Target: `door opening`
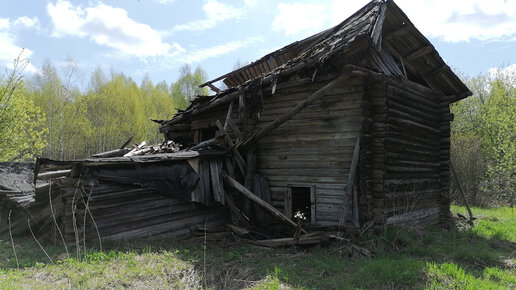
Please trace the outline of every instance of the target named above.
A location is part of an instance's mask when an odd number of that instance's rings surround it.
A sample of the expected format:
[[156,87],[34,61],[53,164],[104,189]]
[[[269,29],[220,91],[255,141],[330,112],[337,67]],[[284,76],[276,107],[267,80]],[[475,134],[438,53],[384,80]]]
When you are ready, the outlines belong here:
[[298,211],[303,213],[306,219],[304,223],[315,223],[315,208],[314,187],[310,186],[288,186],[287,198],[286,209],[289,217],[293,220],[297,220],[294,217]]

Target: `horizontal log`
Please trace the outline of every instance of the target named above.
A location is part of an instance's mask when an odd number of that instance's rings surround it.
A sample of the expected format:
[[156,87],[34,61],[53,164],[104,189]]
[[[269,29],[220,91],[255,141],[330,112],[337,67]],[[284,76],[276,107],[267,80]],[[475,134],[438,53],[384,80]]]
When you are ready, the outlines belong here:
[[121,149],[117,149],[100,153],[94,154],[93,157],[96,158],[103,158],[116,157],[120,157],[131,151],[131,149],[123,148]]

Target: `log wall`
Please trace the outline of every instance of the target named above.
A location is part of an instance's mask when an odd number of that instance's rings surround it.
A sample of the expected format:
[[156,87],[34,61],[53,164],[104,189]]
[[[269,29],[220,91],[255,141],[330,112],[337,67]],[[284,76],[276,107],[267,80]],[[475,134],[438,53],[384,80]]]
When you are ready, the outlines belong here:
[[371,161],[373,165],[371,176],[373,196],[372,210],[376,215],[381,214],[386,224],[413,222],[417,221],[421,224],[436,224],[439,220],[441,209],[441,205],[446,202],[441,195],[442,191],[447,189],[447,185],[441,177],[445,168],[448,156],[441,154],[443,149],[449,145],[442,143],[442,109],[440,103],[440,98],[427,89],[406,81],[400,81],[388,80],[386,88],[386,98],[376,97],[379,101],[373,107],[375,122],[373,133],[375,137],[371,147],[373,154]]
[[[315,225],[338,225],[341,214],[346,211],[346,223],[351,225],[352,213],[352,196],[345,196],[346,183],[354,147],[361,125],[362,98],[364,93],[364,80],[356,78],[350,80],[328,93],[315,103],[309,106],[266,136],[258,142],[257,151],[257,172],[269,178],[272,205],[279,209],[288,213],[284,206],[290,201],[285,200],[289,186],[313,187],[315,200]],[[256,129],[262,128],[278,118],[325,85],[322,81],[311,84],[277,90],[273,96],[268,95],[264,96],[264,108],[260,120],[256,125]]]

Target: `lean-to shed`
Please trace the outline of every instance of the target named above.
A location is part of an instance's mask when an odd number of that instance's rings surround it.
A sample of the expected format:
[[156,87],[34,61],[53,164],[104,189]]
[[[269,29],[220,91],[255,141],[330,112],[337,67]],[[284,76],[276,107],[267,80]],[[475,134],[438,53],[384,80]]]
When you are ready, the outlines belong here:
[[[213,96],[198,96],[187,109],[167,121],[161,121],[160,130],[167,139],[186,143],[197,143],[212,139],[222,131],[227,131],[231,139],[236,140],[233,148],[236,164],[242,168],[241,182],[252,191],[257,188],[253,181],[268,179],[270,199],[266,201],[289,217],[299,210],[303,211],[311,224],[321,226],[355,226],[372,221],[378,225],[417,221],[422,224],[434,224],[448,217],[450,201],[448,195],[450,173],[449,168],[450,124],[453,118],[448,105],[472,94],[451,70],[428,40],[416,28],[399,7],[391,0],[373,0],[339,25],[275,51],[250,64],[203,84],[217,93]],[[223,82],[228,88],[222,91],[217,88],[218,82]],[[253,215],[248,208],[245,213]],[[223,122],[225,130],[220,129]]]

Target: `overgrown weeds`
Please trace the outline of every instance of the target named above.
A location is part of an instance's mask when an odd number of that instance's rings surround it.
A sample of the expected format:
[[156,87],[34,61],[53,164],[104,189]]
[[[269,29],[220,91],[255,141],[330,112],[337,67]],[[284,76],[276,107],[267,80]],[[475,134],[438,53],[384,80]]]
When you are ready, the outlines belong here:
[[[489,209],[472,208],[477,218],[473,227],[444,230],[435,226],[420,230],[397,228],[390,228],[382,235],[366,234],[354,244],[370,251],[372,258],[358,256],[352,259],[343,256],[336,249],[346,244],[336,242],[328,246],[318,246],[311,248],[297,248],[269,249],[252,246],[231,235],[214,239],[201,237],[183,241],[144,241],[103,245],[103,251],[90,248],[81,260],[74,258],[58,260],[58,256],[64,252],[64,247],[45,246],[47,252],[57,264],[52,266],[31,238],[14,238],[21,269],[17,269],[9,237],[1,237],[0,256],[7,258],[0,260],[0,288],[146,288],[200,288],[239,289],[248,287],[259,289],[316,288],[326,289],[347,288],[505,288],[516,287],[516,259],[516,217],[511,208]],[[454,212],[462,212],[463,208],[453,207]]]

